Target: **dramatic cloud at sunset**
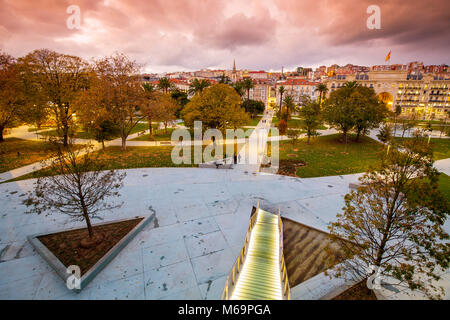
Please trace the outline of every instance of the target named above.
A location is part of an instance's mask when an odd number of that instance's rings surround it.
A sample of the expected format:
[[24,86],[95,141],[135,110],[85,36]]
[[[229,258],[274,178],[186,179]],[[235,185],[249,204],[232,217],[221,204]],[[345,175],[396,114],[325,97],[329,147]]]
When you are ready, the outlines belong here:
[[[343,64],[349,63],[366,65],[383,64],[386,53],[392,51],[391,63],[405,63],[409,61],[419,60],[429,64],[449,64],[450,34],[450,11],[448,0],[409,1],[401,0],[384,1],[362,0],[209,0],[106,0],[102,1],[78,0],[0,0],[0,49],[16,56],[21,56],[34,49],[47,48],[88,58],[108,55],[116,51],[124,52],[144,65],[146,70],[155,72],[207,68],[231,68],[234,57],[238,68],[267,69],[279,70],[283,66],[287,69],[299,66],[315,66],[334,63]],[[381,29],[370,30],[366,27],[367,7],[374,4],[381,8]],[[81,28],[71,30],[66,27],[66,21],[69,16],[66,10],[72,4],[81,8]]]

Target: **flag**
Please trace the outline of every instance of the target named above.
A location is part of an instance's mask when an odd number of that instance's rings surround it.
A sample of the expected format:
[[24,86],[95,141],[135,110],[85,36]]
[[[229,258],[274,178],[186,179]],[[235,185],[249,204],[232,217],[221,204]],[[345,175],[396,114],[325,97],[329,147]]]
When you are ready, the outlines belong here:
[[391,52],[390,50],[385,59],[385,61],[386,63],[389,59],[390,61]]

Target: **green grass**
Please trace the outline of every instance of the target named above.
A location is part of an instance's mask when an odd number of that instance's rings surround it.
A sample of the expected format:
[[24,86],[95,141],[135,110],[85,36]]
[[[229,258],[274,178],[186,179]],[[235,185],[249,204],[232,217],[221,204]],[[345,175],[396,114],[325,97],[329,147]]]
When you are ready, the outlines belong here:
[[306,166],[297,168],[296,175],[300,177],[314,177],[340,175],[358,173],[367,171],[369,166],[378,163],[379,159],[379,153],[383,151],[383,146],[374,140],[367,137],[362,137],[359,142],[354,142],[351,137],[347,146],[347,151],[344,143],[340,141],[341,134],[312,138],[310,146],[306,143],[306,139],[302,139],[294,144],[290,141],[279,141],[280,157],[280,163],[284,160],[300,160],[306,162]]
[[[69,136],[79,139],[94,139],[94,137],[91,131],[89,130],[85,130],[81,129],[73,133],[69,133]],[[61,137],[63,133],[59,132],[56,128],[54,129],[40,133],[38,133],[44,137],[52,136],[53,137]],[[131,130],[130,135],[136,133],[143,131],[148,129],[148,124],[144,123],[139,123]],[[112,139],[119,138],[120,134],[118,134]]]
[[[194,163],[194,148],[191,146],[191,164],[174,164],[171,157],[173,146],[143,147],[127,147],[126,151],[122,151],[120,146],[111,146],[97,152],[98,156],[98,160],[103,166],[104,170],[117,169],[147,168],[150,167],[197,167],[198,165]],[[47,168],[27,174],[8,181],[9,182],[48,176],[56,174],[56,172],[51,168]],[[239,151],[243,144],[235,145],[235,150]],[[222,145],[223,149],[223,154],[225,157],[226,151],[226,145]],[[206,146],[202,146],[202,150],[204,150]]]
[[[55,146],[51,143],[47,141],[33,141],[14,138],[7,138],[4,142],[0,143],[0,172],[4,172],[24,166],[47,159],[50,153],[55,150]],[[77,148],[81,148],[83,145],[77,145]]]
[[[287,121],[288,127],[288,128],[295,127],[300,127],[302,124],[304,120],[300,119],[290,119]],[[275,116],[272,120],[272,124],[275,126],[277,126],[279,122],[279,119],[276,117]],[[321,130],[325,130],[328,128],[326,127],[327,126],[321,125],[316,129]]]
[[244,126],[257,126],[260,121],[262,117],[263,116],[256,116],[252,119],[250,119],[250,121]]
[[[432,144],[433,156],[434,160],[438,160],[443,159],[450,158],[450,139],[442,138],[443,139],[437,138],[431,138],[430,141],[431,146]],[[410,138],[405,138],[397,137],[393,139],[398,142],[404,139],[412,139]],[[428,137],[423,139],[428,140]]]
[[439,189],[443,194],[449,203],[450,203],[450,176],[447,175],[443,173],[442,172],[439,176]]
[[175,129],[173,128],[168,128],[166,133],[164,129],[162,129],[154,130],[152,136],[149,134],[142,135],[131,140],[134,141],[170,141],[172,133]]

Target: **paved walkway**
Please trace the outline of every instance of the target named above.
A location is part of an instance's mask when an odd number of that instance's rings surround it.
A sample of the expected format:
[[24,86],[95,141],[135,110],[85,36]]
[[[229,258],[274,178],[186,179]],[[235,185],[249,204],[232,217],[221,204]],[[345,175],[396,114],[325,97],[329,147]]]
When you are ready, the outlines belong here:
[[[32,190],[34,180],[29,180],[0,184],[0,295],[0,299],[219,299],[229,271],[242,247],[252,207],[261,199],[261,207],[274,213],[280,208],[282,215],[300,223],[325,231],[344,205],[344,197],[349,191],[349,183],[356,183],[361,174],[303,179],[241,170],[217,170],[193,168],[141,168],[128,170],[119,199],[125,203],[122,207],[103,214],[95,222],[145,215],[157,214],[155,223],[146,227],[80,294],[69,292],[64,283],[40,256],[35,252],[26,239],[27,235],[59,229],[85,226],[80,222],[74,222],[64,215],[56,213],[50,216],[26,214],[26,208],[22,202],[27,191]],[[320,275],[307,281],[307,285],[292,291],[294,298],[319,298],[335,288],[337,281],[328,281]],[[446,299],[450,298],[450,274],[448,269],[440,283],[446,288]],[[436,166],[446,173],[450,171],[450,159],[436,161]],[[389,299],[404,298],[404,292],[390,295]],[[446,221],[444,229],[450,233],[450,222]]]

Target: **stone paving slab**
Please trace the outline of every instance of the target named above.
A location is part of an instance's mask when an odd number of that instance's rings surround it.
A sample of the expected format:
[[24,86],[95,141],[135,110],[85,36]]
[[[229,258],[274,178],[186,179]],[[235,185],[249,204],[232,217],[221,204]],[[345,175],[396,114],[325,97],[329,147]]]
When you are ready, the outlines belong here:
[[[155,213],[155,223],[146,226],[96,278],[79,294],[71,293],[41,257],[22,245],[29,234],[64,228],[83,226],[83,222],[73,222],[68,217],[55,213],[49,216],[25,214],[26,208],[22,203],[22,195],[33,188],[33,179],[0,185],[0,297],[7,299],[168,299],[219,299],[227,276],[243,244],[252,207],[260,200],[262,205],[282,208],[282,215],[317,228],[324,228],[342,208],[342,198],[349,190],[349,182],[357,181],[357,175],[304,179],[265,174],[246,174],[232,170],[216,170],[192,168],[146,168],[128,170],[121,193],[120,201],[124,201],[123,207],[103,214],[94,222],[105,221]],[[322,293],[309,289],[303,294],[315,297]],[[318,284],[324,291],[327,286],[326,282]],[[445,229],[450,232],[450,223],[446,223]]]

